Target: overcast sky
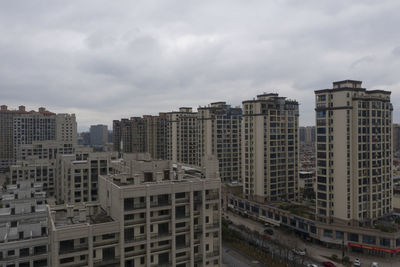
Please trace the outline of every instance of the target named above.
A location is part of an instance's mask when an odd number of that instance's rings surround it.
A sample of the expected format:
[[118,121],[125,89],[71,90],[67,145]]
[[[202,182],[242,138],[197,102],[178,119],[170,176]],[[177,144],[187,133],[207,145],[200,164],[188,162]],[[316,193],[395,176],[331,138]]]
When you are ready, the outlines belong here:
[[400,122],[400,0],[338,0],[332,1],[310,0],[256,0],[171,1],[167,0],[125,1],[96,0],[92,1],[14,0],[0,2],[0,103],[15,108],[22,103],[32,110],[44,106],[51,111],[77,114],[79,130],[86,130],[89,125],[99,123],[112,125],[112,119],[176,110],[181,106],[203,106],[216,101],[225,101],[235,106],[263,92],[274,92],[300,102],[300,125],[314,125],[314,89],[331,88],[333,81],[347,79],[362,80],[364,88],[391,90],[395,122]]

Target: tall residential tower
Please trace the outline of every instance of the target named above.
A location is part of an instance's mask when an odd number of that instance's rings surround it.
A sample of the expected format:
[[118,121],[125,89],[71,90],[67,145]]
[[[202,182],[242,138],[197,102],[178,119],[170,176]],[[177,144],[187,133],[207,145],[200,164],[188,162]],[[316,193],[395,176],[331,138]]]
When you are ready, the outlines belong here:
[[317,192],[316,213],[319,220],[327,223],[336,222],[357,225],[371,225],[374,220],[392,211],[392,112],[393,108],[390,102],[390,92],[381,90],[367,90],[361,87],[361,81],[346,80],[333,83],[333,89],[315,90],[316,100],[317,152]]
[[243,191],[247,199],[253,199],[260,202],[284,200],[294,200],[298,198],[297,188],[299,155],[298,150],[299,143],[298,124],[298,101],[288,100],[273,93],[258,95],[257,99],[249,100],[243,102],[242,138],[242,177],[244,186]]

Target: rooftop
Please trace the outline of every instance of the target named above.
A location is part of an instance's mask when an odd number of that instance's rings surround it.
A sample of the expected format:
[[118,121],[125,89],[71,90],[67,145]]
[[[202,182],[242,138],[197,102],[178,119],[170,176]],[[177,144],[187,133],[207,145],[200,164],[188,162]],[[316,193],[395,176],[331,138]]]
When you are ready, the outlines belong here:
[[57,228],[58,227],[77,224],[97,224],[110,222],[114,221],[111,217],[107,215],[106,211],[101,208],[99,204],[89,204],[85,205],[68,205],[49,207],[52,216],[52,220]]

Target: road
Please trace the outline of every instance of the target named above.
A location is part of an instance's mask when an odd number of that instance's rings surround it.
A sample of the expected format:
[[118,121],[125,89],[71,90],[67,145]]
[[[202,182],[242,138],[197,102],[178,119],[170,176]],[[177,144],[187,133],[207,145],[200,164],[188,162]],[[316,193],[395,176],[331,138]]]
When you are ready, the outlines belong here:
[[225,264],[225,266],[234,267],[258,267],[263,266],[262,264],[258,263],[254,263],[255,260],[250,258],[247,256],[242,254],[237,250],[232,248],[225,244],[223,244],[222,256],[223,260],[223,264]]
[[[272,237],[273,240],[278,240],[282,243],[294,248],[298,248],[307,251],[307,255],[311,258],[318,262],[328,261],[328,259],[332,254],[341,255],[342,251],[335,249],[331,249],[309,242],[305,242],[300,238],[291,233],[283,231],[278,228],[274,228],[274,234]],[[391,267],[400,266],[399,258],[386,258],[376,257],[358,253],[350,252],[346,252],[345,255],[349,257],[352,262],[355,258],[359,258],[361,260],[362,266],[369,266],[373,261],[378,262],[380,267]],[[263,224],[247,218],[244,218],[238,215],[231,212],[224,211],[225,215],[236,225],[244,225],[250,229],[258,231],[262,233],[265,228]],[[344,266],[340,264],[334,263],[338,266]]]

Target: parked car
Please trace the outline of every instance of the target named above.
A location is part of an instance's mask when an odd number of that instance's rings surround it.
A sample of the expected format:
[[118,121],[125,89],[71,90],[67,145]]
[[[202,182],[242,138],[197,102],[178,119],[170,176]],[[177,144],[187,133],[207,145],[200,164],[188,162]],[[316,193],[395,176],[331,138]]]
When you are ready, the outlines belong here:
[[264,231],[264,235],[265,234],[273,235],[274,234],[273,230],[268,228],[269,229],[265,229]]
[[371,267],[379,267],[379,264],[376,262],[372,262],[371,265]]
[[306,254],[305,251],[298,249],[294,248],[293,247],[292,252],[298,255],[303,256]]
[[314,264],[307,264],[307,267],[318,267],[318,265]]
[[356,258],[353,263],[354,266],[360,267],[361,265],[361,263],[359,259],[357,258]]
[[325,267],[336,267],[336,265],[331,262],[322,262],[322,265]]

